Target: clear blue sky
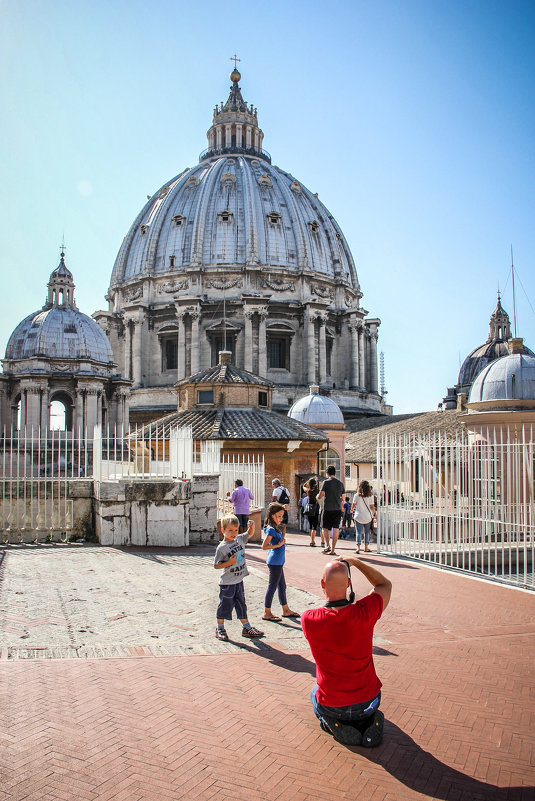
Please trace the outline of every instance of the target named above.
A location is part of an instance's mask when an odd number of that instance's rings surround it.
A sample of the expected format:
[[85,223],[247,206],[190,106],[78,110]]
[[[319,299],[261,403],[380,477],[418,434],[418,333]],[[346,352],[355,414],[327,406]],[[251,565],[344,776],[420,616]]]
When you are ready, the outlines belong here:
[[320,2],[313,0],[272,0],[268,3],[113,0],[0,0],[2,188],[0,203],[1,266],[4,290],[0,343],[2,354],[11,331],[22,318],[43,305],[49,274],[57,264],[63,233],[67,244],[67,262],[75,277],[77,304],[86,314],[107,306],[104,299],[119,244],[148,195],[199,158],[215,104],[228,96],[230,55],[239,53],[244,98],[258,107],[265,146],[276,163],[318,195],[340,223],[355,257],[366,310],[381,318],[379,349],[385,353],[387,395],[396,412],[434,409],[457,376],[460,358],[485,340],[499,285],[511,319],[510,244],[521,285],[517,282],[518,333],[535,349],[535,2],[524,0],[363,0]]

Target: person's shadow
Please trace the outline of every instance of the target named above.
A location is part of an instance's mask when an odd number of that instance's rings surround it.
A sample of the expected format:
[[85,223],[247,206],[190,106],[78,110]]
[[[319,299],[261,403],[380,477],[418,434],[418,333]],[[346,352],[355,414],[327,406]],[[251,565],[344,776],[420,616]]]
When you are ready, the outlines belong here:
[[[422,748],[405,732],[392,722],[385,718],[383,742],[381,746],[371,749],[362,747],[339,746],[368,759],[371,762],[380,766],[408,788],[429,798],[446,801],[530,801],[535,798],[535,788],[531,786],[502,788],[478,780],[447,765]],[[267,659],[275,665],[291,672],[309,673],[313,678],[315,674],[315,663],[299,654],[286,653],[258,640],[254,644],[236,643],[240,648]],[[455,738],[455,728],[452,726],[451,737]],[[314,717],[310,706],[312,719]]]
[[[535,788],[528,786],[506,787],[501,788],[474,778],[445,764],[423,749],[405,732],[392,722],[385,718],[383,744],[375,749],[342,746],[348,750],[366,757],[369,761],[381,766],[397,780],[412,790],[433,799],[439,799],[461,801],[527,801],[535,798]],[[452,727],[451,738],[455,738],[455,728]]]

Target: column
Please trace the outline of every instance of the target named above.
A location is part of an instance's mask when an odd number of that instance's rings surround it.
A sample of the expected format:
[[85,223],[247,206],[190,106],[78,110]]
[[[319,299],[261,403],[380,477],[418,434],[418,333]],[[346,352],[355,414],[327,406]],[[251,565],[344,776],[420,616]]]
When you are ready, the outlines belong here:
[[259,330],[258,353],[259,374],[262,378],[267,376],[267,348],[266,325],[266,320],[268,316],[267,309],[262,309],[258,311],[259,317]]
[[377,394],[378,392],[378,382],[377,359],[377,343],[378,335],[376,330],[373,327],[370,333],[370,392]]
[[359,330],[357,322],[350,322],[349,327],[351,338],[351,362],[350,385],[351,388],[355,388],[359,386],[359,338],[358,334]]
[[251,149],[252,145],[252,139],[251,135],[252,133],[252,129],[250,125],[249,125],[247,126],[246,127],[246,147],[247,149]]
[[40,425],[41,429],[46,431],[49,426],[49,391],[47,386],[41,388],[40,409]]
[[225,147],[231,147],[231,124],[226,124],[225,127]]
[[359,388],[366,389],[366,372],[365,349],[365,333],[364,326],[360,324],[358,332],[358,340],[359,362]]
[[218,150],[222,149],[222,126],[218,126],[216,130],[217,141],[216,146]]
[[200,348],[199,333],[200,311],[199,309],[194,309],[190,311],[191,323],[191,369],[192,375],[200,371]]
[[83,395],[79,386],[76,392],[74,407],[73,426],[73,431],[77,434],[82,434],[83,436],[85,426],[83,416]]
[[307,352],[306,356],[307,370],[307,379],[309,385],[316,385],[316,364],[315,341],[315,316],[309,307],[305,319],[307,328]]
[[244,332],[244,369],[250,372],[253,372],[253,350],[252,327],[252,318],[255,313],[253,309],[246,309],[244,312],[244,319],[245,323]]
[[132,372],[133,386],[138,387],[142,385],[142,369],[141,365],[142,349],[142,318],[138,317],[133,320],[132,337]]
[[243,147],[243,143],[242,139],[243,135],[243,125],[237,122],[236,127],[236,145],[239,147]]
[[86,420],[86,425],[88,434],[91,438],[93,436],[94,426],[97,424],[98,418],[97,406],[98,390],[92,387],[86,390],[85,394],[86,408],[85,412]]
[[120,434],[123,425],[124,413],[124,393],[120,391],[116,392],[114,397],[116,410],[115,419],[115,424],[117,432]]
[[124,343],[124,374],[127,379],[132,379],[132,324],[130,318],[125,318]]
[[319,333],[319,351],[318,355],[319,367],[319,382],[324,384],[326,381],[326,315],[322,314],[318,315]]
[[178,326],[177,353],[177,378],[179,380],[185,377],[185,366],[186,362],[185,355],[185,328],[184,311],[179,307],[177,307]]

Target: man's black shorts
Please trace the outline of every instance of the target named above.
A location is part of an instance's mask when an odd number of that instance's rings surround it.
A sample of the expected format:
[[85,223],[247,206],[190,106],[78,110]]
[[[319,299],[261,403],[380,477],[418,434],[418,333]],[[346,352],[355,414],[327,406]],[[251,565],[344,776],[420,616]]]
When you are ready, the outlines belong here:
[[325,510],[323,513],[322,528],[329,530],[332,528],[339,528],[342,517],[342,510],[335,511]]

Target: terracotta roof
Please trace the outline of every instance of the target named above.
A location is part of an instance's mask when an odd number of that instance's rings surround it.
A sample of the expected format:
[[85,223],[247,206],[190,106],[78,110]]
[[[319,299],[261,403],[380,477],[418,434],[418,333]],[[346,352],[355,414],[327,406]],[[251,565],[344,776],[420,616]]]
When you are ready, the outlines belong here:
[[272,382],[266,379],[242,369],[240,369],[229,363],[220,363],[214,366],[178,381],[175,386],[182,386],[193,383],[204,383],[211,384],[216,383],[233,384],[245,384],[260,385],[270,387],[274,386]]
[[251,409],[214,409],[206,410],[192,409],[165,416],[145,427],[145,436],[154,435],[167,437],[170,427],[192,426],[193,438],[198,440],[212,439],[219,440],[295,440],[325,442],[328,438],[324,433],[305,424],[269,410]]
[[[464,430],[459,418],[467,413],[455,409],[393,416],[383,416],[379,418],[368,418],[368,427],[350,433],[346,440],[346,461],[376,463],[377,439],[378,435],[386,433],[401,434],[436,432],[453,433]],[[352,420],[347,423],[348,427],[362,421]]]

